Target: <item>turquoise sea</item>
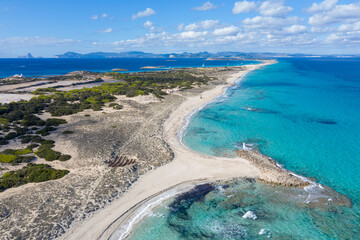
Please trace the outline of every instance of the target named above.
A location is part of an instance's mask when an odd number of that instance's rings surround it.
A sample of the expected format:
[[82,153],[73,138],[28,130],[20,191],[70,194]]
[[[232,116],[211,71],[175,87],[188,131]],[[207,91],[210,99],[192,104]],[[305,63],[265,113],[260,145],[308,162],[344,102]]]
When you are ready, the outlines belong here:
[[279,59],[278,63],[250,73],[213,102],[193,115],[183,137],[183,144],[204,154],[219,156],[235,156],[234,150],[241,149],[244,142],[247,147],[256,149],[276,160],[287,168],[297,173],[311,178],[321,184],[327,185],[350,198],[352,202],[352,207],[334,205],[330,198],[329,203],[314,207],[307,204],[309,199],[316,202],[316,198],[320,193],[313,189],[293,189],[270,186],[248,180],[243,180],[231,183],[207,184],[196,187],[192,191],[179,195],[164,202],[151,212],[133,232],[130,239],[302,239],[360,239],[360,71],[360,59],[334,59],[313,58],[309,59]]
[[235,60],[231,61],[221,60],[208,60],[201,58],[119,58],[45,58],[25,59],[21,58],[3,59],[0,58],[0,78],[7,77],[17,74],[22,74],[27,77],[50,75],[59,75],[68,73],[74,71],[108,72],[116,68],[126,69],[130,72],[146,71],[142,70],[141,67],[148,66],[161,66],[161,68],[152,70],[150,69],[145,69],[148,71],[156,71],[165,69],[191,67],[201,67],[234,66],[246,64],[256,63],[256,61],[251,61]]

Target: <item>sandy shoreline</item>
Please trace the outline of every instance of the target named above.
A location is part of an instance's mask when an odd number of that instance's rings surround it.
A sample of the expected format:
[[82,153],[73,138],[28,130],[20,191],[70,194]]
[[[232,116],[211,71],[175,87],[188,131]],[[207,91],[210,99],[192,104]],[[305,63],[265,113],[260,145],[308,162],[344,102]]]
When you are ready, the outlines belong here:
[[165,122],[163,127],[163,137],[174,153],[174,159],[169,163],[145,174],[140,177],[123,196],[94,215],[80,224],[72,228],[60,239],[108,239],[114,231],[119,225],[126,224],[128,217],[143,201],[153,197],[166,190],[186,183],[190,183],[190,189],[193,183],[207,182],[219,180],[227,180],[240,177],[256,178],[260,173],[258,169],[246,160],[241,158],[222,158],[205,156],[185,148],[179,141],[177,134],[184,122],[184,120],[188,114],[206,104],[223,93],[225,88],[234,84],[235,81],[250,72],[263,66],[274,63],[274,61],[267,61],[263,63],[254,65],[247,65],[245,70],[238,72],[227,79],[226,84],[216,86],[216,87],[202,93],[201,97],[198,95],[190,97],[171,113],[169,117]]

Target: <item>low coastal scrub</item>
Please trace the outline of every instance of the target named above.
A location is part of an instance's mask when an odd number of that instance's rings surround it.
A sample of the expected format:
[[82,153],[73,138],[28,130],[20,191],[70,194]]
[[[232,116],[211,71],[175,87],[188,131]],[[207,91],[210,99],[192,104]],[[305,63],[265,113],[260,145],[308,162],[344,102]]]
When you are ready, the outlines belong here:
[[66,161],[72,158],[71,157],[70,155],[61,155],[58,160],[61,161]]
[[210,80],[207,76],[203,75],[196,76],[184,70],[178,70],[176,71],[148,72],[144,73],[130,73],[132,74],[113,72],[105,73],[106,76],[110,76],[115,79],[120,80],[120,82],[116,83],[111,83],[103,84],[97,88],[107,92],[113,95],[125,95],[128,97],[132,97],[140,95],[147,95],[151,93],[160,98],[162,98],[162,96],[167,94],[163,91],[166,89],[171,89],[175,88],[182,89],[187,89],[191,88],[194,84],[198,85],[205,84]]
[[[34,154],[38,157],[46,160],[47,161],[52,161],[56,160],[65,161],[69,160],[72,157],[69,155],[63,155],[59,152],[52,149],[55,143],[53,140],[42,140],[41,145],[34,143],[29,145],[25,148],[16,150],[12,149],[7,149],[0,153],[0,162],[5,163],[11,163],[12,165],[16,165],[20,163],[25,163],[29,162],[35,158]],[[37,148],[35,152],[34,151]]]
[[53,88],[49,87],[47,88],[39,88],[34,91],[33,94],[38,95],[44,94],[47,93],[52,93],[57,91],[56,88]]
[[111,103],[110,102],[109,107],[111,107],[116,110],[120,110],[123,109],[123,106],[117,103]]
[[12,165],[16,165],[20,163],[24,163],[29,162],[34,159],[34,156],[27,155],[33,153],[32,149],[36,146],[32,145],[29,145],[27,148],[15,150],[13,149],[7,149],[0,153],[0,162],[5,163],[11,163]]
[[70,171],[66,170],[57,170],[46,164],[37,164],[29,163],[21,169],[15,171],[11,171],[6,173],[1,177],[0,184],[0,192],[4,191],[10,188],[20,186],[28,183],[35,182],[41,182],[58,179],[64,177]]
[[54,146],[55,142],[51,140],[47,140],[43,141],[38,149],[34,154],[40,158],[44,158],[47,161],[56,161],[54,160],[66,161],[70,159],[72,157],[69,155],[63,155],[59,152],[56,151],[52,149],[55,145]]
[[67,135],[75,133],[74,132],[69,130],[65,130],[62,134]]
[[[67,123],[64,119],[56,118],[50,118],[45,121],[36,116],[48,112],[53,116],[61,116],[74,114],[89,109],[96,111],[101,111],[105,104],[117,110],[121,110],[124,106],[112,102],[117,98],[113,95],[125,95],[128,97],[132,97],[140,95],[147,95],[151,93],[162,99],[168,89],[178,89],[178,90],[191,88],[196,85],[205,84],[211,79],[200,73],[194,74],[185,70],[176,70],[174,71],[151,72],[139,73],[123,73],[113,72],[101,74],[97,74],[97,76],[109,76],[119,81],[114,83],[104,83],[97,87],[79,89],[75,89],[68,91],[59,91],[56,87],[52,88],[39,88],[34,92],[39,95],[27,101],[23,100],[4,104],[0,103],[0,145],[6,145],[12,140],[21,139],[21,143],[39,143],[42,145],[35,151],[35,155],[48,161],[60,160],[65,161],[71,158],[71,156],[63,155],[59,152],[53,150],[54,144],[46,144],[42,137],[51,134],[51,132],[56,130],[59,125]],[[25,154],[6,154],[2,153],[0,161],[15,164],[19,162],[24,162],[31,161],[31,156],[22,156]],[[78,79],[82,78],[81,74],[78,76],[57,76],[52,80],[58,80],[71,78]],[[103,81],[99,78],[93,81],[97,82]],[[65,131],[64,134],[70,134],[71,131]],[[91,115],[84,114],[85,118]]]

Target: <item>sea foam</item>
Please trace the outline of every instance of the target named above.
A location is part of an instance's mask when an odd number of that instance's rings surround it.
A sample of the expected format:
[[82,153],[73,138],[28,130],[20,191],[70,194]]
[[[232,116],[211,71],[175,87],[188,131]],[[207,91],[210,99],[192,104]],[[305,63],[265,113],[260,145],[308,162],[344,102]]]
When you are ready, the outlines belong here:
[[242,218],[256,220],[257,218],[257,217],[253,211],[247,211],[242,217]]
[[110,238],[112,240],[120,240],[124,239],[129,236],[129,235],[133,230],[136,225],[137,224],[146,217],[151,216],[161,217],[153,213],[152,209],[159,205],[166,200],[188,191],[195,187],[195,185],[187,185],[185,186],[180,186],[169,190],[154,197],[150,199],[144,203],[132,213],[130,218],[117,230],[113,234]]

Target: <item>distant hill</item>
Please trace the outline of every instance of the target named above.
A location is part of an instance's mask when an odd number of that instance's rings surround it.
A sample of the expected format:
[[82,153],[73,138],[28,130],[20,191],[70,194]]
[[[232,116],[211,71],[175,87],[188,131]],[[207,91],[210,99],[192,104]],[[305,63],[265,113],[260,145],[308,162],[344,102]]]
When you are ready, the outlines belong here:
[[294,57],[327,57],[331,58],[344,57],[360,57],[360,55],[315,55],[298,53],[294,54],[280,53],[271,53],[267,52],[263,53],[255,53],[233,52],[224,52],[212,53],[206,52],[190,53],[186,52],[182,53],[157,54],[151,53],[147,53],[139,51],[130,51],[126,52],[115,53],[107,52],[95,52],[91,53],[83,54],[72,52],[68,52],[63,54],[55,55],[56,58],[210,58],[219,59],[223,58],[227,59],[231,58],[238,59],[267,59],[271,58]]
[[135,51],[132,51],[128,52],[115,53],[103,52],[95,52],[91,53],[83,54],[72,52],[68,52],[64,54],[56,55],[57,58],[154,58],[165,57],[169,57],[170,54],[157,54],[147,53]]
[[18,56],[18,58],[34,58],[31,53],[26,54],[28,55],[22,56]]

